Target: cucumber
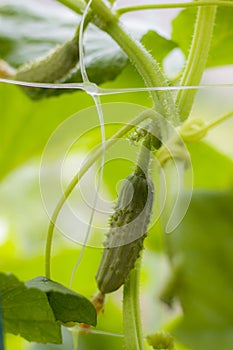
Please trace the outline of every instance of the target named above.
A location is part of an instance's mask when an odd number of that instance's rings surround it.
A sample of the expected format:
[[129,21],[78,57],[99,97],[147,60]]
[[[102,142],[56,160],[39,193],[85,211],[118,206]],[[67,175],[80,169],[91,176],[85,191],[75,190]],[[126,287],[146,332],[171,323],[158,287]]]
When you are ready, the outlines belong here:
[[[21,66],[16,72],[12,79],[26,82],[47,83],[54,83],[58,82],[68,74],[72,68],[74,68],[77,63],[79,59],[78,38],[79,36],[77,31],[75,35],[71,40],[66,41],[64,44],[58,46],[47,54],[45,57],[36,60],[32,62],[27,63]],[[50,95],[50,89],[42,88],[22,87],[23,91],[32,99],[39,99]]]
[[104,244],[104,250],[96,278],[99,290],[104,294],[113,292],[119,288],[124,284],[129,273],[133,269],[143,247],[143,242],[146,236],[153,205],[154,191],[153,182],[141,172],[133,172],[124,182],[119,195],[115,210],[110,219],[110,229]]

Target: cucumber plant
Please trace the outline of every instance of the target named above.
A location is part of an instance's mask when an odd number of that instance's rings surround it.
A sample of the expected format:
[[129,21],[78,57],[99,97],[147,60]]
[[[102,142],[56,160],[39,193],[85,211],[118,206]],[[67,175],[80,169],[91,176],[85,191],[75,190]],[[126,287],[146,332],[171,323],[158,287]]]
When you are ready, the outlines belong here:
[[[77,15],[74,22],[75,35],[53,49],[40,58],[28,62],[27,57],[24,64],[10,68],[15,63],[9,58],[17,53],[16,38],[4,37],[0,29],[0,39],[10,44],[0,51],[0,77],[2,82],[21,84],[22,91],[40,107],[52,96],[58,100],[58,83],[61,95],[65,92],[75,92],[78,86],[93,99],[102,124],[103,111],[100,100],[104,95],[138,91],[149,92],[146,103],[151,105],[123,126],[91,153],[88,159],[73,178],[55,207],[50,220],[47,236],[45,258],[45,277],[39,277],[24,283],[12,275],[0,274],[0,298],[4,328],[8,332],[19,334],[29,340],[44,343],[62,343],[61,326],[72,327],[79,323],[78,331],[74,326],[72,334],[96,332],[90,327],[96,325],[96,317],[104,307],[108,309],[108,299],[104,295],[115,292],[123,286],[123,330],[124,346],[126,350],[161,349],[183,349],[182,341],[193,349],[203,341],[204,349],[217,349],[224,337],[224,350],[230,350],[233,340],[230,331],[222,336],[215,336],[217,327],[233,327],[225,304],[216,297],[215,301],[220,304],[225,313],[221,325],[212,307],[210,313],[216,317],[210,327],[207,313],[200,300],[198,316],[203,315],[203,327],[212,328],[212,335],[216,337],[216,345],[206,343],[207,336],[203,335],[199,343],[195,338],[198,326],[192,330],[185,313],[191,314],[188,303],[189,295],[197,287],[187,284],[188,274],[184,267],[186,262],[195,271],[187,251],[183,251],[179,245],[193,249],[180,236],[178,241],[166,235],[166,228],[181,191],[184,194],[183,177],[189,165],[184,148],[185,144],[199,142],[206,136],[207,132],[233,115],[232,109],[208,122],[201,118],[191,119],[195,99],[205,68],[233,63],[229,56],[232,50],[227,51],[227,31],[233,11],[233,1],[218,1],[200,0],[183,3],[164,3],[118,6],[117,1],[91,0],[56,0]],[[67,288],[51,279],[51,254],[54,229],[63,206],[81,179],[99,158],[104,159],[104,153],[126,136],[140,149],[133,171],[124,181],[109,221],[109,231],[103,246],[101,259],[93,275],[98,293],[91,302],[81,295]],[[164,251],[170,259],[173,275],[170,282],[163,292],[162,298],[171,306],[173,297],[178,297],[183,308],[185,325],[170,327],[172,334],[160,330],[146,337],[142,328],[139,291],[140,281],[140,266],[143,255],[143,246],[149,231],[151,217],[159,208],[164,189],[160,180],[165,176],[167,192],[159,222],[164,239]],[[172,8],[182,9],[173,22],[173,36],[171,40],[163,38],[157,33],[150,31],[138,40],[123,27],[121,15],[131,12]],[[176,80],[169,80],[161,62],[175,48],[180,48],[185,56],[185,63]],[[98,85],[121,75],[129,69],[137,81],[143,82],[143,87],[120,89],[117,81],[111,83],[116,89],[105,88]],[[91,34],[97,40],[99,35],[103,43],[111,37],[110,48],[117,51],[108,62],[104,52],[91,46]],[[26,308],[26,300],[30,300],[33,306],[31,319],[27,312],[23,313]],[[90,349],[78,334],[80,350]],[[8,16],[13,10],[3,3],[3,16]],[[191,24],[186,32],[175,28],[184,25],[185,21]],[[157,162],[155,173],[150,169],[153,161]],[[232,198],[228,191],[224,198],[230,203]],[[83,43],[83,35],[90,35],[89,40]],[[182,294],[182,285],[187,295]],[[229,261],[224,264],[229,268]],[[13,8],[19,6],[12,3]],[[35,328],[29,323],[34,322]]]

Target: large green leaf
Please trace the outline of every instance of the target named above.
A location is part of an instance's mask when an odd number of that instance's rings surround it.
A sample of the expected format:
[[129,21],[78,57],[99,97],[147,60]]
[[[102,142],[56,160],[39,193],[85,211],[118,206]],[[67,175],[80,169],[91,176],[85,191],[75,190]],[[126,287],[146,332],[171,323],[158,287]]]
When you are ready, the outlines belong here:
[[183,309],[184,315],[174,332],[179,339],[188,345],[194,350],[204,349],[207,350],[216,350],[221,349],[228,350],[232,349],[233,337],[233,306],[232,302],[233,292],[232,278],[233,264],[233,237],[232,233],[233,221],[233,190],[221,192],[203,191],[195,191],[190,207],[180,226],[167,239],[168,246],[170,251],[172,264],[174,271],[173,281],[167,291],[167,295],[175,295],[180,301]]
[[36,1],[12,0],[2,0],[0,6],[0,19],[1,23],[0,30],[0,57],[6,60],[12,65],[16,67],[26,62],[43,55],[58,44],[59,44],[71,38],[74,34],[75,28],[79,21],[79,17],[63,7],[52,6],[52,4],[45,6]]
[[[45,55],[51,49],[62,43],[66,40],[71,39],[80,20],[80,17],[61,6],[56,7],[56,3],[50,5],[52,10],[45,11],[43,5],[39,4],[35,1],[30,2],[10,0],[1,2],[0,9],[0,13],[2,24],[0,31],[0,57],[16,67],[24,63]],[[85,62],[88,74],[93,82],[99,83],[114,79],[119,74],[126,64],[127,60],[126,56],[115,42],[106,34],[93,26],[90,25],[85,35]],[[78,82],[82,81],[79,65],[66,80],[68,82]],[[59,95],[62,91],[56,91]],[[50,95],[55,92],[50,91]]]
[[[199,142],[197,143],[188,145],[188,150],[190,154],[193,174],[193,185],[194,189],[225,189],[229,188],[232,184],[233,174],[233,161],[225,155],[221,153],[216,149],[210,145],[205,142]],[[164,247],[162,239],[162,231],[161,226],[159,220],[151,229],[145,242],[146,246],[151,249],[155,251],[163,251]],[[219,170],[220,171],[216,171],[216,164]]]
[[2,305],[4,328],[5,332],[9,332],[15,334],[19,334],[29,341],[34,341],[42,343],[62,343],[60,326],[56,322],[53,312],[50,307],[46,294],[38,289],[32,288],[27,288],[24,283],[19,281],[14,275],[6,275],[0,272],[0,289],[2,297]]
[[[3,1],[0,6],[1,16],[3,24],[0,29],[0,56],[14,66],[18,66],[23,63],[44,55],[52,48],[73,36],[75,29],[79,20],[79,16],[73,14],[61,7],[54,7],[55,11],[44,11],[43,6],[37,3],[11,0],[9,1]],[[89,79],[96,84],[100,84],[115,79],[121,72],[128,63],[127,57],[115,42],[105,33],[91,24],[86,31],[84,43],[85,49],[85,63]],[[137,32],[137,38],[142,38],[142,42],[158,61],[162,61],[165,57],[176,45],[171,41],[166,39],[153,31],[149,31],[145,36],[145,29],[141,28],[139,35]],[[82,81],[80,68],[78,65],[69,75],[62,80],[65,82],[78,82]],[[44,90],[46,95],[50,95],[63,93],[65,90]],[[132,32],[139,30],[132,25]],[[17,31],[14,30],[17,25]]]
[[46,293],[50,305],[57,321],[64,323],[73,322],[80,322],[96,326],[96,311],[92,303],[87,299],[81,295],[65,287],[61,284],[41,276],[28,281],[24,284],[30,288],[36,288]]
[[40,155],[50,135],[60,123],[74,113],[83,108],[87,107],[93,103],[92,99],[84,93],[80,93],[77,99],[77,94],[71,95],[64,95],[57,98],[48,99],[38,102],[32,102],[16,87],[4,84],[0,84],[0,100],[1,126],[2,134],[0,152],[0,169],[1,167],[0,180],[12,170],[24,162],[33,157]]
[[[233,47],[232,43],[233,39],[233,29],[232,24],[233,12],[233,8],[229,8],[219,7],[217,11],[216,22],[214,29],[213,37],[210,50],[209,57],[207,63],[207,67],[221,66],[222,65],[233,64]],[[173,21],[172,28],[172,39],[181,49],[187,58],[189,50],[193,33],[194,26],[196,13],[196,9],[186,9],[181,12]]]

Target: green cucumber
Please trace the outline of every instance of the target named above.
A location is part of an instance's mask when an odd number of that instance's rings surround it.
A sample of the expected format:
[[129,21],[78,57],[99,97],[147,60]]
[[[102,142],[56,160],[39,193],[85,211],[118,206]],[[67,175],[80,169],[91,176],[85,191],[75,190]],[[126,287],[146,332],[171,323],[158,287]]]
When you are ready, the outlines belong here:
[[[47,83],[54,83],[58,82],[66,76],[77,63],[79,59],[79,55],[78,40],[79,36],[77,31],[75,35],[72,39],[67,41],[63,44],[58,46],[47,54],[45,57],[36,60],[32,62],[27,63],[21,66],[16,72],[12,79],[26,82]],[[50,95],[50,89],[44,88],[23,87],[24,92],[32,99],[39,99]]]
[[110,229],[104,244],[104,250],[96,278],[99,290],[104,294],[115,291],[123,285],[129,273],[134,267],[135,263],[138,258],[143,247],[143,242],[147,234],[147,230],[149,223],[153,205],[154,189],[151,179],[145,176],[142,172],[136,171],[125,180],[121,189],[115,211],[111,217],[110,222]]

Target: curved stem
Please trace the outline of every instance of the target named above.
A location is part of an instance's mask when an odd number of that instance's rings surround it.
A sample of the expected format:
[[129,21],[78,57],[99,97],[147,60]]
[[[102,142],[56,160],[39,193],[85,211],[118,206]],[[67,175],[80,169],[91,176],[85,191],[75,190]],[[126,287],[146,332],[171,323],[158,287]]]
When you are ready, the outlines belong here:
[[136,263],[135,268],[131,271],[125,284],[124,283],[123,302],[123,314],[124,330],[125,350],[144,350],[143,340],[143,336],[141,327],[140,316],[139,293],[140,271],[141,259],[139,258]]
[[233,110],[229,112],[212,121],[211,121],[208,123],[207,124],[203,129],[203,130],[207,131],[220,124],[229,118],[231,118],[233,115]]
[[[194,32],[191,46],[186,65],[181,82],[181,86],[187,86],[198,85],[201,80],[203,72],[205,68],[209,52],[210,46],[214,25],[216,13],[217,6],[208,7],[206,6],[204,7],[200,7],[198,10]],[[181,118],[183,120],[187,119],[190,113],[196,93],[195,89],[191,90],[181,90],[178,92],[176,102],[178,106]],[[210,3],[210,1],[206,0],[206,4]],[[199,4],[198,0],[196,3]]]
[[[95,24],[101,29],[108,33],[119,45],[127,55],[145,82],[148,87],[159,86],[168,86],[168,82],[155,59],[150,54],[143,46],[142,44],[133,38],[122,27],[116,15],[105,4],[102,0],[93,0],[91,7],[92,7],[93,12],[98,16],[93,19]],[[170,91],[157,91],[151,93],[156,110],[175,125],[179,125],[179,119],[174,101]]]
[[[134,65],[148,87],[161,86],[168,86],[168,83],[158,64],[144,47],[138,41],[134,39],[122,28],[116,15],[102,0],[93,0],[91,6],[92,10],[95,15],[92,18],[93,23],[98,27],[108,33],[119,45],[128,56],[133,65]],[[151,93],[156,110],[160,112],[163,116],[171,121],[175,125],[179,125],[179,118],[172,95],[170,91],[157,91]],[[78,12],[73,5],[73,0],[56,0],[62,3],[76,12]]]
[[179,134],[184,141],[184,142],[191,143],[200,141],[201,139],[205,137],[208,131],[220,124],[229,118],[233,117],[233,111],[231,111],[207,123],[204,122],[204,120],[196,119],[198,120],[192,119],[183,124],[179,131]]
[[233,7],[233,2],[231,1],[222,1],[220,2],[217,0],[213,1],[209,1],[208,3],[205,1],[199,1],[183,3],[175,3],[157,4],[153,4],[135,5],[118,8],[116,11],[117,16],[120,16],[126,13],[135,11],[148,10],[162,9],[183,8],[189,8],[205,6],[213,6],[215,5],[229,7]]
[[[92,155],[83,166],[80,171],[76,174],[68,186],[60,199],[57,204],[51,217],[48,229],[46,242],[45,259],[45,276],[50,279],[51,273],[51,252],[53,235],[56,221],[61,210],[65,202],[79,181],[86,173],[89,169],[96,161],[100,157],[102,156],[102,147],[99,147]],[[107,141],[105,146],[105,150],[107,150],[126,134],[133,128],[144,120],[148,118],[156,118],[156,112],[151,110],[146,110],[132,120],[124,126]]]

